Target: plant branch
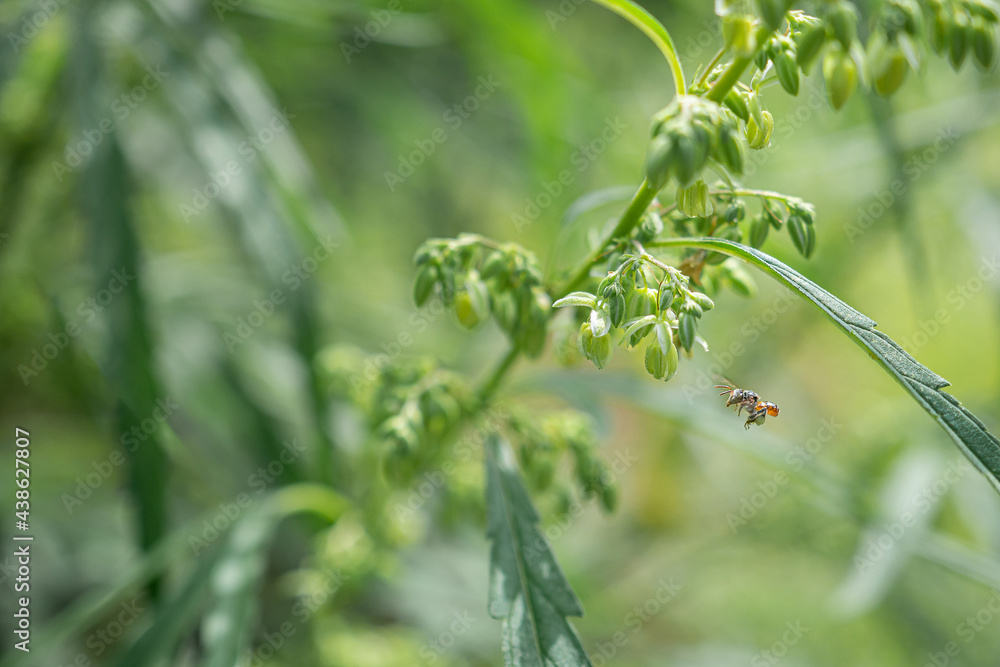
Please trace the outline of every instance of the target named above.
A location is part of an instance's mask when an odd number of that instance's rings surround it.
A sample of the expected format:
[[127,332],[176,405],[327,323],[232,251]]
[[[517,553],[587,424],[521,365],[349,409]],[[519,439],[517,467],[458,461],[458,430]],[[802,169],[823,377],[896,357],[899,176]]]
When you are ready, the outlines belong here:
[[476,393],[477,399],[480,405],[486,404],[491,398],[519,356],[521,351],[519,345],[513,345],[488,378],[485,380]]
[[557,300],[575,289],[586,280],[594,264],[603,256],[605,248],[613,239],[625,236],[633,230],[639,223],[643,215],[655,198],[657,191],[649,185],[648,181],[644,180],[614,229],[608,235],[594,250],[575,271],[571,273],[571,277],[563,287],[553,296]]
[[[729,92],[740,78],[746,69],[753,61],[754,55],[749,57],[737,56],[733,59],[705,96],[704,97],[721,105]],[[758,29],[755,36],[757,46],[754,54],[761,49],[775,31],[762,23]],[[784,0],[784,9],[785,13],[792,5],[794,0]]]

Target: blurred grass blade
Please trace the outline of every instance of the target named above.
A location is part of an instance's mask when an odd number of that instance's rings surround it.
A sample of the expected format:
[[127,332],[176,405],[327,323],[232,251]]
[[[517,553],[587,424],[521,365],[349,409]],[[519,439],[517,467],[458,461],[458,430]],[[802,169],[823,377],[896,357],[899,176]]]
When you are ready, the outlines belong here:
[[333,523],[349,505],[343,497],[326,487],[308,484],[300,484],[287,487],[267,498],[265,502],[252,509],[233,529],[223,549],[223,554],[210,584],[214,600],[211,610],[206,615],[201,629],[206,653],[202,667],[231,667],[239,663],[239,656],[247,649],[255,622],[259,598],[257,590],[266,571],[267,557],[277,525],[286,517],[297,512],[306,511],[318,514]]
[[167,664],[163,661],[171,656],[181,641],[196,623],[209,592],[209,583],[219,559],[220,550],[215,550],[203,556],[182,590],[173,598],[161,606],[153,623],[134,644],[129,647],[113,664],[118,667],[154,666],[160,664]]
[[[883,485],[878,511],[861,531],[850,569],[834,595],[833,605],[837,612],[847,617],[854,618],[870,611],[880,604],[896,583],[913,554],[913,544],[924,540],[927,529],[937,514],[939,504],[931,505],[927,511],[915,511],[914,501],[938,479],[947,464],[938,453],[922,449],[906,450],[895,460]],[[900,518],[908,514],[914,516],[912,523],[902,524]],[[893,540],[887,548],[884,543],[884,535]]]
[[858,344],[867,350],[869,355],[895,378],[946,431],[970,460],[1000,493],[1000,441],[986,429],[985,425],[954,398],[941,390],[948,382],[918,362],[889,337],[874,329],[876,322],[859,312],[783,263],[768,255],[752,248],[726,240],[711,238],[677,238],[663,240],[650,245],[657,247],[691,247],[717,251],[740,259],[756,266],[813,303]]
[[503,621],[503,647],[505,664],[527,667],[592,665],[578,637],[566,616],[583,616],[582,607],[565,578],[548,543],[536,526],[539,518],[522,483],[508,446],[494,436],[486,445],[486,473],[487,533],[491,540],[489,613],[492,617]]

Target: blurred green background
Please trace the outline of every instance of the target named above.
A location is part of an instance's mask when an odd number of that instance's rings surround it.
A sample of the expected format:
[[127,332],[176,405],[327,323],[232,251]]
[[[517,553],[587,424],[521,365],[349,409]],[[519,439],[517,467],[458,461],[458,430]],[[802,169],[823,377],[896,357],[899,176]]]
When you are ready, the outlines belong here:
[[[297,480],[327,483],[350,500],[331,529],[312,517],[281,523],[276,540],[249,566],[261,572],[232,609],[246,609],[239,665],[501,665],[500,624],[486,615],[488,544],[482,532],[482,464],[469,460],[409,518],[370,498],[372,436],[360,412],[331,391],[327,363],[346,345],[395,358],[426,355],[444,367],[481,379],[507,347],[494,324],[469,334],[447,313],[412,305],[413,250],[427,237],[473,232],[533,250],[550,273],[568,268],[584,253],[587,231],[621,211],[621,201],[601,208],[560,236],[562,214],[577,198],[595,189],[639,183],[650,117],[673,95],[669,69],[649,40],[600,7],[566,1],[328,3],[304,1],[4,2],[0,60],[0,345],[5,453],[17,426],[32,435],[33,614],[39,664],[128,664],[140,634],[148,641],[174,618],[183,629],[165,664],[199,664],[212,631],[211,598],[171,607],[186,588],[219,590],[192,577],[204,558],[185,542],[151,589],[135,582],[98,606],[91,603],[146,562],[142,549],[186,524],[221,517],[243,493],[252,503]],[[576,406],[594,415],[607,462],[624,461],[618,512],[606,516],[592,504],[568,519],[540,501],[547,534],[587,614],[574,622],[596,665],[894,665],[994,664],[1000,647],[1000,504],[995,492],[911,398],[815,310],[755,272],[760,291],[753,300],[721,293],[701,329],[713,352],[697,352],[665,386],[644,373],[641,354],[618,351],[609,369],[560,368],[551,358],[519,363],[498,396],[501,406]],[[930,55],[891,103],[858,93],[839,114],[829,109],[818,72],[794,99],[773,88],[765,99],[777,122],[771,148],[755,153],[746,185],[796,195],[816,205],[817,253],[802,261],[786,236],[773,235],[764,248],[857,308],[953,386],[950,391],[995,432],[1000,428],[1000,77],[965,68],[958,74]],[[722,42],[710,2],[646,2],[673,34],[689,76]],[[781,406],[781,417],[747,433],[703,381],[711,363]],[[303,448],[267,483],[259,472],[292,441]],[[13,475],[3,476],[3,506],[13,508]],[[3,612],[10,623],[13,593],[5,588]],[[734,341],[746,352],[727,359]],[[551,186],[568,169],[568,186]]]

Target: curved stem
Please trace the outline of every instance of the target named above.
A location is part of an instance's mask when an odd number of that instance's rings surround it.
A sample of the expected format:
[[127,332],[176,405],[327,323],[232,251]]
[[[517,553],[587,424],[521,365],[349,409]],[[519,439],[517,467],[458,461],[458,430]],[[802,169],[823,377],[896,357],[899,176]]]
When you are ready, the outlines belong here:
[[487,403],[495,392],[519,356],[521,351],[519,346],[513,345],[506,355],[480,387],[476,394],[480,405]]
[[[753,61],[753,56],[748,57],[738,56],[733,59],[720,77],[704,97],[721,105],[729,92],[740,78],[745,70]],[[764,44],[775,31],[762,23],[758,29],[755,36],[758,51],[763,48]],[[784,0],[784,9],[785,13],[792,5],[794,0]]]
[[673,40],[664,26],[646,10],[630,0],[592,0],[626,19],[650,38],[656,45],[666,58],[671,68],[675,84],[675,89],[678,95],[686,95],[686,84],[681,64]]
[[724,45],[716,54],[701,75],[696,84],[696,88],[705,85],[706,82],[709,76],[727,51],[727,49]]

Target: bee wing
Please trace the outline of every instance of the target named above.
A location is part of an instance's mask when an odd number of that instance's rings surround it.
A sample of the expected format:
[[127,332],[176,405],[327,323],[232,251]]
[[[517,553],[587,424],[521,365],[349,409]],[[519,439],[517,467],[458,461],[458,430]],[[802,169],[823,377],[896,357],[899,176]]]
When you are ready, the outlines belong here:
[[737,385],[725,377],[715,373],[711,373],[710,376],[717,383],[715,388],[726,388],[735,389]]

